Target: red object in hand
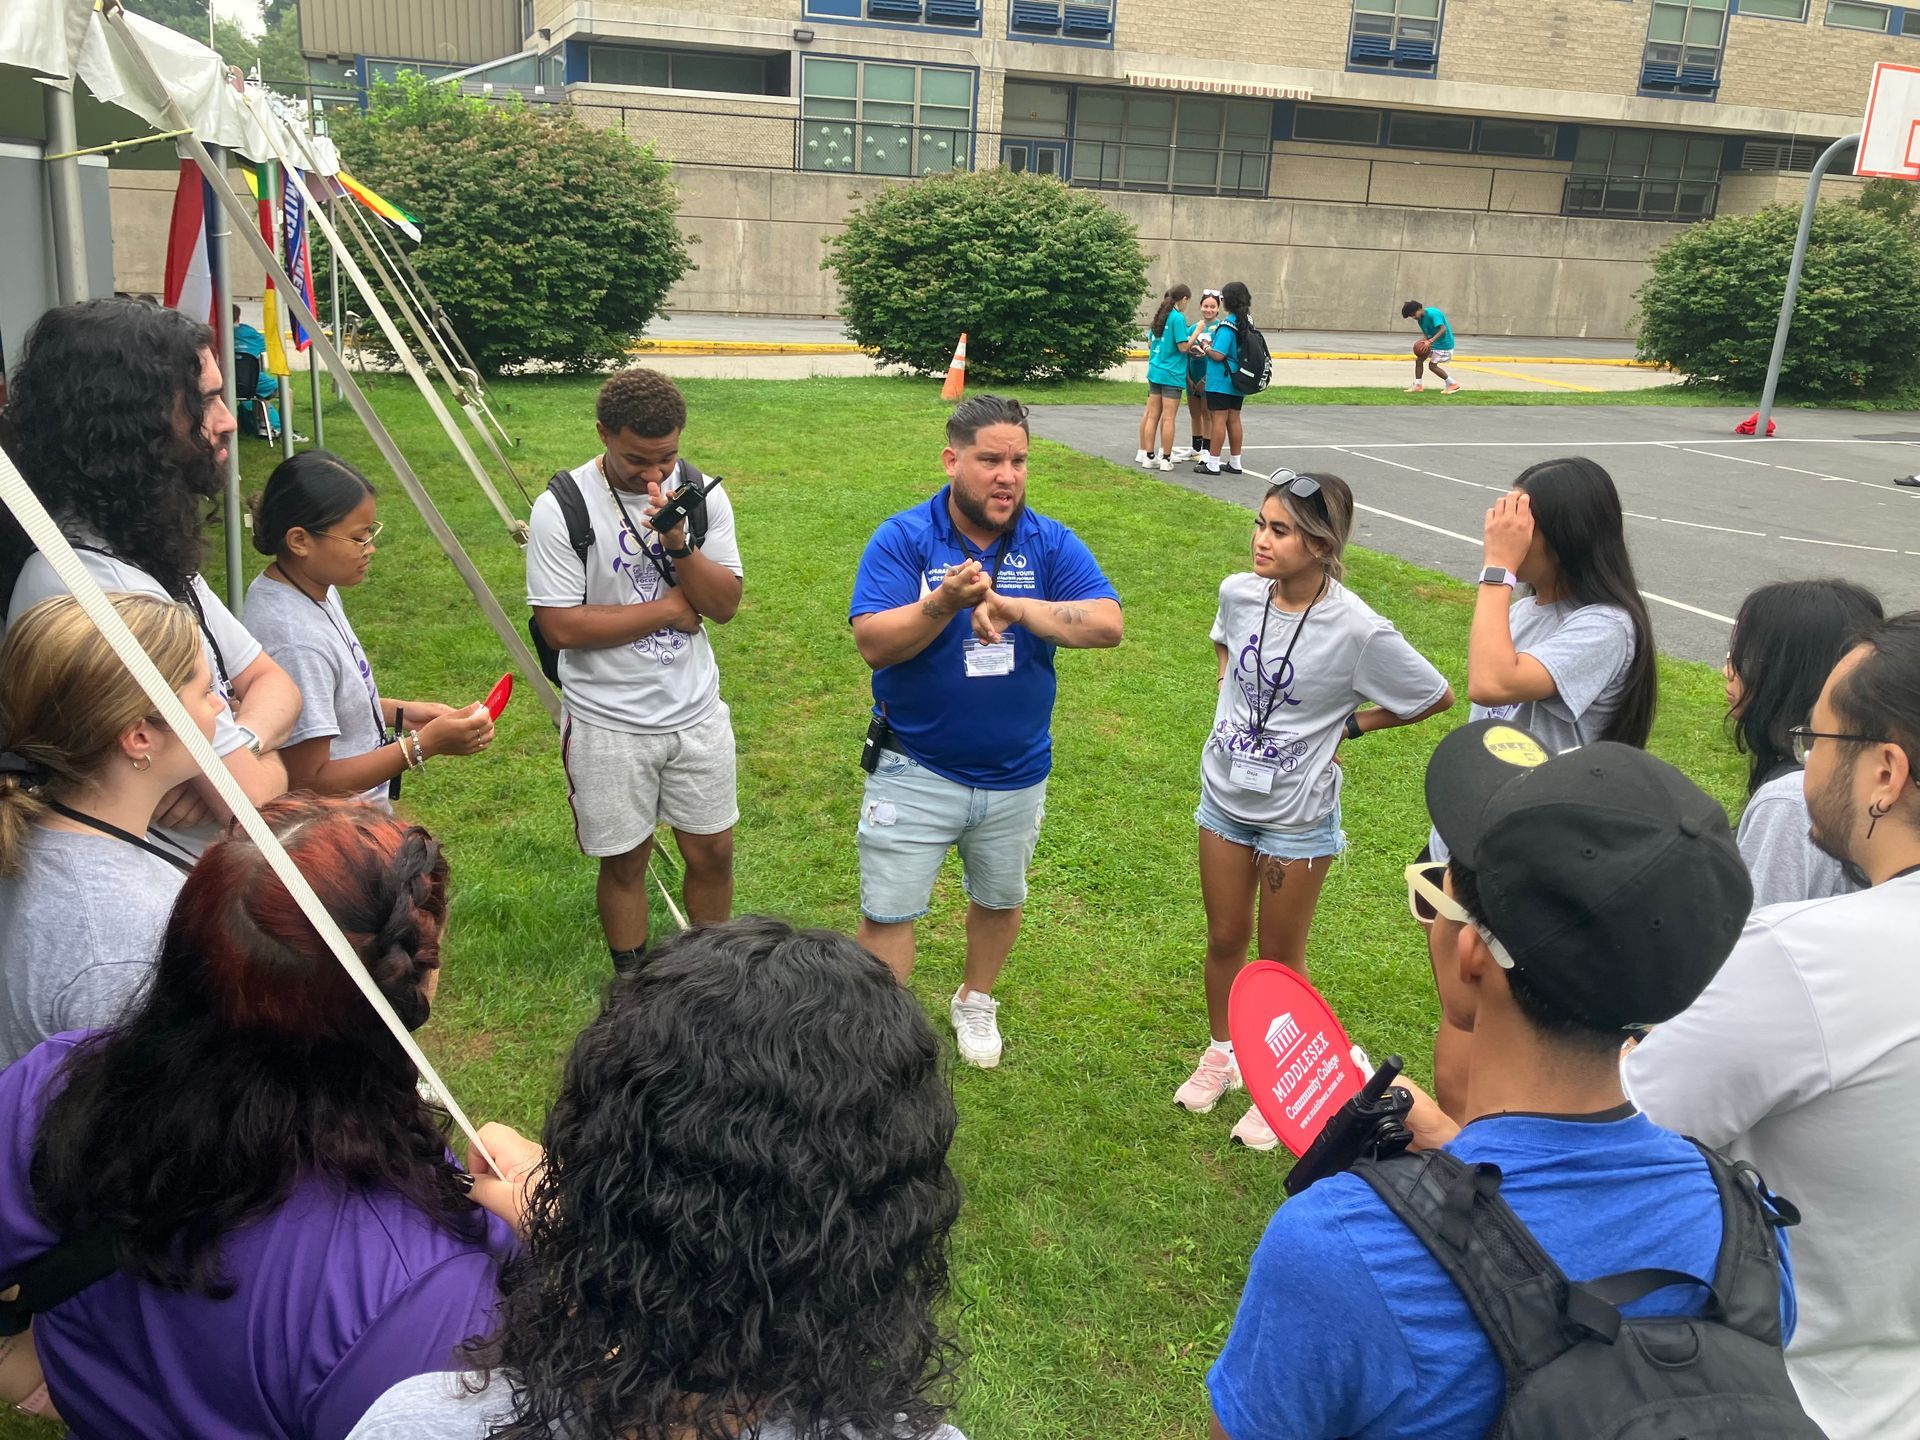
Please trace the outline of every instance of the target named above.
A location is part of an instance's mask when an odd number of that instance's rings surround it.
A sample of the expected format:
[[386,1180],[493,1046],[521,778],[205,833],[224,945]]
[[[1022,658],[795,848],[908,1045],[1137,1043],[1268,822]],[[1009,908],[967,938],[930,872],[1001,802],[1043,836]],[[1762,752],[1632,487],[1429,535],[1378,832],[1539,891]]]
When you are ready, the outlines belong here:
[[512,696],[514,685],[512,672],[503,675],[484,701],[485,706],[491,718],[497,721]]
[[1425,338],[1416,341],[1413,347],[1413,352],[1416,357],[1423,359],[1429,357],[1432,347],[1432,342]]
[[1304,1155],[1326,1124],[1364,1083],[1345,1031],[1322,997],[1307,981],[1276,961],[1260,960],[1241,968],[1229,995],[1229,1028],[1236,1060],[1249,1095],[1279,1139],[1296,1156]]

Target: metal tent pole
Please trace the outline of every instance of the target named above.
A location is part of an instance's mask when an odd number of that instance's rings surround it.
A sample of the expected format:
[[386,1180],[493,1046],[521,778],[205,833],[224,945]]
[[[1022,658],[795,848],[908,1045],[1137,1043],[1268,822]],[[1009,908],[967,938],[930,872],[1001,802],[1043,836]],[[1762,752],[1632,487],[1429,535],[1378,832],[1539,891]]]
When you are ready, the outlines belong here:
[[1842,155],[1859,144],[1861,136],[1857,134],[1835,141],[1817,160],[1810,175],[1755,428],[1755,438],[1766,438],[1773,409],[1788,336],[1819,196],[1820,185],[1832,164]]

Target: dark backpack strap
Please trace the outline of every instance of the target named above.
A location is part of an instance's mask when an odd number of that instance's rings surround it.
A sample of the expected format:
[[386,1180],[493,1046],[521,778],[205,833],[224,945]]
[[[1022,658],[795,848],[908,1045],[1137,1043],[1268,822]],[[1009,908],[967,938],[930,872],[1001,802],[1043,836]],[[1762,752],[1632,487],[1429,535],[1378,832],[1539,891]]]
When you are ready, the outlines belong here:
[[1355,1163],[1351,1171],[1366,1180],[1448,1273],[1480,1323],[1505,1371],[1510,1389],[1569,1349],[1579,1336],[1566,1317],[1569,1287],[1565,1276],[1499,1194],[1499,1168],[1485,1164],[1469,1166],[1444,1151],[1435,1150]]
[[[702,546],[708,530],[708,513],[705,494],[691,507],[688,514],[688,541],[695,548]],[[686,486],[701,486],[706,478],[699,469],[683,458],[680,462],[682,484]]]
[[0,1337],[10,1337],[26,1331],[35,1315],[53,1309],[118,1269],[113,1231],[99,1224],[21,1264],[11,1277],[0,1281],[0,1294],[18,1287],[13,1299],[0,1300]]
[[549,479],[547,490],[555,499],[564,521],[570,545],[583,562],[594,543],[594,536],[585,496],[571,471],[561,470]]
[[1717,1262],[1714,1288],[1720,1298],[1725,1323],[1765,1345],[1781,1347],[1780,1287],[1781,1283],[1778,1230],[1799,1223],[1798,1209],[1770,1193],[1758,1172],[1749,1163],[1730,1160],[1695,1140],[1715,1181],[1722,1203],[1723,1236]]

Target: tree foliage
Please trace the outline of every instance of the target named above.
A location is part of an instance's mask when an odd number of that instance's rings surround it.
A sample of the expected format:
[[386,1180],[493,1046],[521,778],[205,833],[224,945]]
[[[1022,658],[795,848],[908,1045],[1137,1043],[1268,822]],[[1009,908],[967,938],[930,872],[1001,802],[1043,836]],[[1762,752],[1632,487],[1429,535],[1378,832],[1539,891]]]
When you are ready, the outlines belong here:
[[[1913,316],[1920,311],[1920,250],[1899,223],[1850,203],[1828,202],[1817,208],[1782,372],[1781,391],[1813,399],[1861,398],[1900,393],[1920,381],[1920,347],[1912,339]],[[1765,376],[1799,220],[1799,207],[1780,206],[1749,215],[1729,215],[1693,226],[1654,257],[1651,276],[1639,290],[1639,356],[1671,366],[1691,378],[1759,389]]]
[[967,331],[970,374],[989,382],[1020,382],[1094,376],[1124,359],[1136,329],[1135,313],[1146,283],[1146,264],[1132,223],[1088,193],[1070,190],[1058,180],[1001,169],[929,176],[879,193],[852,214],[822,265],[837,274],[847,334],[882,360],[928,374],[945,370],[960,331]]
[[570,370],[592,369],[626,353],[691,263],[674,219],[678,204],[665,164],[619,131],[591,130],[569,110],[484,101],[405,72],[395,84],[375,87],[367,113],[335,112],[332,134],[347,170],[419,220],[424,239],[412,259],[481,367],[490,373],[526,361],[549,362]]

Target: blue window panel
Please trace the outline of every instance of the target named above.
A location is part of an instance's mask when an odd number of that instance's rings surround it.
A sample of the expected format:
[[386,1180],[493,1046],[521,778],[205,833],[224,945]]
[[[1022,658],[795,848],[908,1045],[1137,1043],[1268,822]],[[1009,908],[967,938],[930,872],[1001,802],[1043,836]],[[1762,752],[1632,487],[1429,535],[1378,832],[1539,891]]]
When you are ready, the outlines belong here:
[[1011,27],[1016,30],[1055,33],[1061,29],[1060,6],[1043,0],[1012,0]]
[[921,0],[868,0],[867,8],[870,18],[878,20],[893,20],[917,23],[921,16]]
[[979,24],[981,20],[981,6],[978,0],[926,0],[926,18],[929,23],[964,25],[970,26]]
[[862,15],[862,0],[807,0],[805,7],[805,14],[811,17],[860,19]]
[[1069,4],[1064,7],[1064,32],[1075,37],[1105,39],[1113,33],[1113,23],[1111,12],[1105,7],[1096,8]]
[[1351,57],[1355,59],[1366,58],[1389,58],[1392,53],[1391,41],[1388,37],[1380,35],[1353,35],[1351,43]]
[[1394,53],[1396,59],[1417,61],[1422,60],[1430,61],[1435,58],[1436,48],[1433,42],[1425,40],[1404,40],[1397,48]]

